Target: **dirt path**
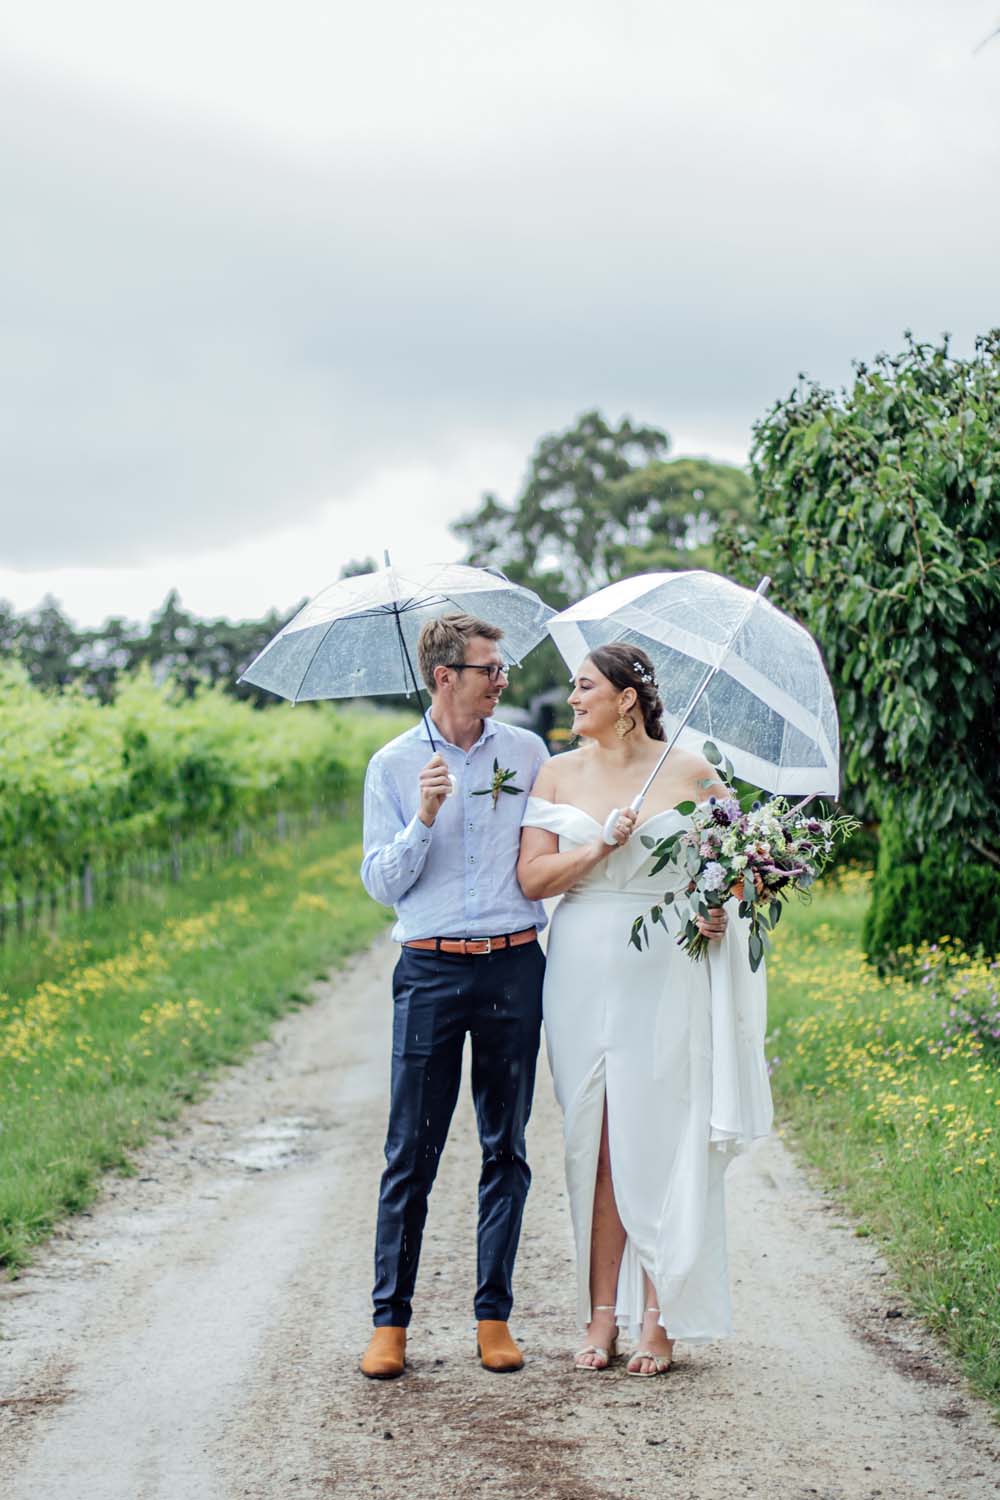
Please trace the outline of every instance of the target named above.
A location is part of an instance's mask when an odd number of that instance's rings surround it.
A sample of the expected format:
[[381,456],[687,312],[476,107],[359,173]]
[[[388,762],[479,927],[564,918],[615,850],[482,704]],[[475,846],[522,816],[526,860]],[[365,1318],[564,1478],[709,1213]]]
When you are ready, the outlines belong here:
[[715,1346],[684,1350],[669,1378],[652,1381],[572,1373],[571,1256],[556,1113],[543,1064],[529,1144],[535,1173],[519,1263],[514,1327],[530,1360],[520,1375],[490,1376],[475,1363],[471,1301],[477,1149],[467,1094],[459,1111],[432,1200],[406,1378],[388,1385],[365,1382],[354,1368],[368,1333],[372,1229],[385,1116],[391,947],[386,939],[325,987],[316,1006],[287,1018],[244,1068],[233,1070],[176,1134],[143,1152],[137,1179],[111,1181],[92,1214],[75,1219],[21,1281],[0,1288],[0,1494],[7,1500],[282,1500],[333,1495],[429,1500],[460,1494],[575,1500],[667,1494],[689,1500],[766,1495],[768,1500],[973,1499],[1000,1494],[1000,1433],[908,1318],[885,1316],[902,1305],[869,1242],[856,1239],[774,1139],[736,1163],[729,1176],[729,1223],[738,1337]]

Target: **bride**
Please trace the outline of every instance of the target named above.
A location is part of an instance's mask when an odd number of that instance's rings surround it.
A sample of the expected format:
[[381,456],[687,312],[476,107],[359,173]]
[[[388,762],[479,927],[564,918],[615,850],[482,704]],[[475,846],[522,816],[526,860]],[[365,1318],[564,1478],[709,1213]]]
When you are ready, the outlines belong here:
[[[638,834],[660,837],[685,823],[674,804],[729,794],[705,759],[675,746],[651,788],[639,820],[627,807],[663,752],[662,709],[649,656],[633,646],[614,644],[595,649],[577,673],[568,702],[574,711],[573,731],[590,743],[545,763],[527,800],[517,874],[528,899],[562,896],[551,924],[543,1002],[546,1036],[556,1095],[564,1114],[565,1165],[577,1254],[578,1315],[589,1341],[574,1359],[578,1369],[604,1370],[615,1356],[620,1326],[638,1343],[627,1365],[629,1375],[656,1376],[669,1370],[675,1339],[703,1342],[731,1332],[725,1241],[723,1175],[733,1152],[770,1129],[771,1101],[763,1050],[766,1004],[764,972],[750,973],[744,925],[719,912],[700,927],[712,941],[705,961],[691,961],[662,929],[653,927],[651,948],[641,953],[628,943],[631,919],[668,889],[678,889],[686,877],[668,865],[653,884],[647,874],[653,857]],[[611,807],[622,807],[612,847],[603,843],[602,827]]]

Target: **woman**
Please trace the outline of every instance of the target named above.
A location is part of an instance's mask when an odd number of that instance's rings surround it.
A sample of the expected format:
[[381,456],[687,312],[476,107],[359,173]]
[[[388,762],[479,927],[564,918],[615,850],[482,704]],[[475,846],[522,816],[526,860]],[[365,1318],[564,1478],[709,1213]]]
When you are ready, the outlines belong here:
[[728,794],[705,759],[675,746],[647,796],[640,819],[628,809],[617,820],[614,846],[605,845],[601,829],[611,807],[627,807],[661,755],[665,738],[652,664],[641,649],[615,644],[596,649],[582,665],[569,698],[575,733],[590,743],[543,765],[526,806],[517,874],[530,900],[562,895],[550,929],[543,1007],[550,1065],[564,1120],[566,1172],[577,1251],[578,1309],[589,1342],[575,1357],[577,1369],[605,1370],[615,1355],[619,1325],[639,1341],[626,1369],[639,1377],[667,1373],[675,1338],[698,1342],[727,1335],[731,1326],[725,1250],[723,1174],[734,1149],[769,1131],[772,1110],[763,1047],[766,1001],[763,971],[751,974],[742,922],[727,930],[724,912],[698,925],[712,941],[706,961],[694,962],[659,928],[645,953],[628,944],[631,919],[668,889],[678,889],[687,878],[668,865],[653,884],[648,877],[652,856],[638,834],[659,838],[686,822],[674,805]]

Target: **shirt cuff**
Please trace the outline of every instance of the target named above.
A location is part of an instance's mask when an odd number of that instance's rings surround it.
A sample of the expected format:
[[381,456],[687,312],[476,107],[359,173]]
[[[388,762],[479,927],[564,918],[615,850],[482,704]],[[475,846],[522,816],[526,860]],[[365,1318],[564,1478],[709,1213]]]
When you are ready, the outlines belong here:
[[409,847],[417,848],[423,845],[429,845],[432,837],[433,827],[429,827],[422,822],[418,814],[414,814],[414,816],[398,836],[398,841],[405,844]]

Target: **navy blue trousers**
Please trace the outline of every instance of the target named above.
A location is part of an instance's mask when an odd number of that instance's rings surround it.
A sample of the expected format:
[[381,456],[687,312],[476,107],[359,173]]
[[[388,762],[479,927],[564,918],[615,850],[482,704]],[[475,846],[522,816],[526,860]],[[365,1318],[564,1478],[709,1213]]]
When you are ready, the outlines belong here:
[[525,1154],[525,1131],[531,1108],[540,1031],[544,957],[537,941],[486,955],[453,955],[403,948],[393,976],[394,1015],[390,1110],[376,1231],[374,1325],[408,1326],[429,1196],[459,1092],[465,1035],[471,1038],[473,1095],[482,1154],[479,1193],[476,1318],[507,1320],[512,1304],[512,1276],[530,1173]]

